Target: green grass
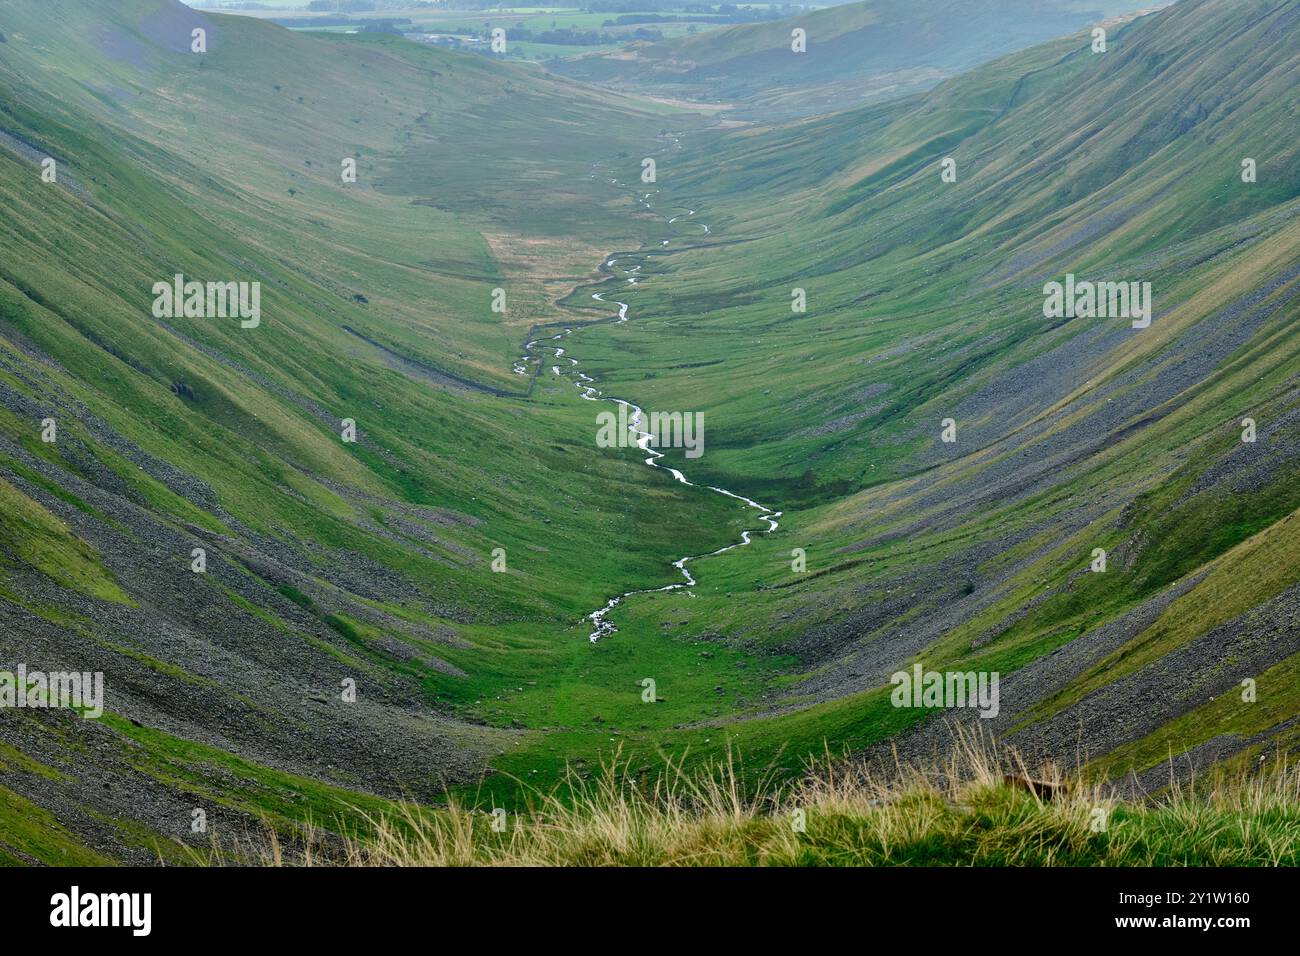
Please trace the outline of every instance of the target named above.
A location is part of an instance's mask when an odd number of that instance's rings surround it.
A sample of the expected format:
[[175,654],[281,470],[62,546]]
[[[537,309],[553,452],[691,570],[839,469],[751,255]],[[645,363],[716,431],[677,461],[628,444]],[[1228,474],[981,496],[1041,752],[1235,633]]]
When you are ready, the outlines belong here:
[[90,548],[74,536],[64,524],[9,483],[0,478],[0,507],[6,512],[6,519],[0,526],[0,548],[18,560],[37,569],[62,586],[104,601],[129,604],[130,600]]
[[0,819],[5,824],[0,834],[0,866],[28,865],[33,860],[40,864],[50,866],[101,866],[111,864],[111,859],[83,847],[74,835],[57,821],[51,813],[23,798],[6,787],[0,786]]
[[[500,818],[505,827],[494,829],[490,805],[459,804],[430,816],[409,807],[395,817],[375,820],[371,837],[350,840],[343,851],[324,849],[309,828],[300,833],[299,842],[314,865],[385,866],[509,865],[602,866],[1293,866],[1300,857],[1300,818],[1295,770],[1279,766],[1249,779],[1238,774],[1196,791],[1178,790],[1145,802],[1120,799],[1054,773],[1046,781],[1060,789],[1048,800],[1004,781],[1004,775],[1032,780],[1013,756],[961,751],[940,766],[907,769],[892,777],[873,777],[828,761],[814,766],[803,782],[783,787],[745,782],[731,757],[692,773],[674,763],[639,772],[630,761],[607,762],[591,780],[576,780],[561,796],[537,791],[528,810]],[[277,842],[275,853],[264,847],[262,861],[279,864],[287,859]]]

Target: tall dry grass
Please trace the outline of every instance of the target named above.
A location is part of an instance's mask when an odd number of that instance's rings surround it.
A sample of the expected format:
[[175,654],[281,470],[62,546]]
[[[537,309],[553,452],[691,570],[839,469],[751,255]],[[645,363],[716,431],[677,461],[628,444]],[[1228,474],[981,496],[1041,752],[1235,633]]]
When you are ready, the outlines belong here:
[[1172,785],[1157,798],[1121,799],[1109,788],[1087,783],[1053,765],[1029,767],[1017,754],[980,735],[960,735],[948,756],[925,764],[901,764],[879,773],[827,754],[811,763],[803,779],[780,785],[762,774],[756,782],[740,772],[733,755],[690,771],[671,759],[648,786],[615,759],[589,779],[575,773],[555,792],[533,794],[529,809],[505,816],[505,830],[495,831],[491,811],[456,800],[437,810],[410,804],[388,817],[365,817],[361,826],[342,838],[315,827],[303,827],[286,847],[276,835],[235,855],[267,865],[426,866],[613,866],[948,865],[1025,866],[1300,865],[1300,772],[1282,762],[1257,774],[1223,778],[1209,786]]

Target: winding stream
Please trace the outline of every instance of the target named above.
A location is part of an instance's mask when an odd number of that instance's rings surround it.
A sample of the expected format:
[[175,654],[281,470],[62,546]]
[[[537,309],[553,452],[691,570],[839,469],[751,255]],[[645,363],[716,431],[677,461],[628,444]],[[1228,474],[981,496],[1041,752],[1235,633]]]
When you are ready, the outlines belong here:
[[[655,437],[640,427],[644,411],[632,402],[606,395],[594,385],[595,379],[578,370],[579,361],[567,356],[568,368],[558,363],[566,357],[567,349],[556,343],[574,334],[575,329],[567,328],[559,334],[525,343],[525,355],[513,366],[516,374],[527,375],[530,360],[542,361],[542,352],[552,352],[557,363],[550,366],[551,374],[564,377],[566,372],[571,373],[583,399],[595,402],[610,402],[628,409],[628,429],[635,437],[635,446],[649,456],[643,460],[646,466],[667,471],[677,482],[692,487],[705,487],[710,491],[733,499],[759,512],[758,518],[768,526],[757,530],[767,535],[777,530],[782,512],[720,487],[695,485],[677,468],[659,464],[665,454],[649,446]],[[671,564],[685,580],[655,588],[633,589],[613,597],[602,607],[587,615],[594,628],[589,639],[594,643],[617,632],[617,628],[609,619],[609,614],[625,600],[635,595],[664,592],[690,588],[697,583],[687,566],[691,562],[725,553],[736,548],[750,544],[755,529],[743,531],[740,540],[710,552],[682,557]],[[641,263],[615,271],[618,260],[611,257],[601,268],[612,273],[607,283],[616,283],[620,276],[634,288],[640,281]],[[621,301],[609,301],[618,307],[616,324],[629,321],[629,304]],[[667,221],[672,224],[695,215],[695,210],[689,210],[685,216],[677,216]],[[592,293],[592,299],[605,304],[604,292]],[[651,193],[637,200],[648,209]],[[709,226],[699,223],[705,235],[710,233]],[[664,240],[661,245],[666,247],[670,241]]]

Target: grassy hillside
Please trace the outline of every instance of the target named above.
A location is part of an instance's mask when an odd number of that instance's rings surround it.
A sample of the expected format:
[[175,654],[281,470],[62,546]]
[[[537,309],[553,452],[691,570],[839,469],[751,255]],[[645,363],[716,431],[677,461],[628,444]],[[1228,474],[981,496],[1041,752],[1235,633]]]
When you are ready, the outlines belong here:
[[[28,760],[7,784],[17,800],[37,800],[102,848],[117,847],[126,819],[185,834],[193,805],[231,814],[286,811],[258,794],[310,790],[309,776],[380,793],[434,795],[448,782],[476,780],[489,756],[517,743],[511,720],[482,704],[515,676],[511,653],[569,633],[586,642],[580,619],[629,579],[665,573],[661,555],[693,539],[701,551],[727,540],[733,511],[708,502],[683,510],[683,495],[618,458],[584,463],[590,421],[555,385],[510,371],[530,328],[570,317],[552,300],[591,275],[609,248],[641,242],[631,200],[590,183],[590,164],[614,151],[654,149],[665,110],[589,93],[531,71],[379,37],[303,37],[253,20],[203,15],[162,0],[132,0],[106,9],[79,3],[6,3],[0,28],[0,198],[7,228],[0,269],[0,435],[3,448],[0,584],[4,667],[104,671],[111,720],[91,724],[48,712],[4,711],[4,739]],[[262,323],[152,316],[152,285],[177,273],[200,280],[261,282]],[[646,516],[666,506],[683,512],[675,527],[656,527]],[[592,543],[627,542],[592,568]],[[207,29],[208,53],[189,52],[193,28]],[[57,183],[41,181],[43,158],[57,159]],[[342,159],[357,159],[357,183],[342,181]],[[357,703],[341,702],[342,680],[357,681]],[[194,548],[206,551],[206,572],[192,571]],[[496,548],[506,553],[506,574],[490,569]],[[357,442],[343,441],[344,418],[356,421]],[[506,312],[491,310],[495,288],[505,289]],[[42,441],[44,420],[56,421],[56,441]]]

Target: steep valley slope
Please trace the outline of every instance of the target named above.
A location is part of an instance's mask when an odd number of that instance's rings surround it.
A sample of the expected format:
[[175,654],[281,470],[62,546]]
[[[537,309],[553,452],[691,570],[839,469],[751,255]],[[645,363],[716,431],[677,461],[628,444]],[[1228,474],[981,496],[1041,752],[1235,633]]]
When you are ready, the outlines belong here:
[[[746,733],[758,741],[822,735],[850,746],[940,747],[954,715],[892,707],[890,675],[913,666],[1001,673],[1002,713],[983,724],[1025,747],[1120,778],[1130,771],[1167,782],[1169,754],[1182,772],[1221,758],[1254,759],[1295,742],[1297,651],[1297,391],[1298,197],[1296,88],[1300,4],[1187,0],[1111,31],[1107,53],[1093,53],[1087,32],[1001,59],[908,101],[771,129],[697,134],[658,177],[670,201],[708,211],[712,243],[649,257],[635,307],[655,322],[598,330],[587,346],[595,368],[649,406],[700,409],[709,423],[708,454],[692,465],[697,477],[784,507],[783,533],[721,560],[697,600],[680,612],[667,597],[643,614],[648,629],[665,624],[797,657],[806,676],[771,696]],[[1045,285],[1067,279],[1151,283],[1153,310],[1148,328],[1121,317],[1045,317]],[[652,354],[654,375],[613,356]],[[794,547],[807,552],[807,572],[791,570]],[[791,308],[796,289],[807,299],[805,313]]]
[[[516,645],[537,646],[537,633],[569,626],[629,577],[655,573],[659,555],[688,540],[705,550],[733,516],[704,502],[657,532],[649,518],[681,497],[619,462],[595,457],[557,388],[511,370],[530,328],[569,317],[552,300],[592,276],[606,249],[643,242],[630,198],[591,179],[591,163],[622,148],[653,149],[669,111],[551,81],[539,72],[380,37],[305,37],[249,19],[200,14],[169,0],[22,2],[0,5],[0,205],[5,225],[0,267],[0,653],[4,670],[104,673],[107,714],[95,721],[40,708],[0,710],[0,854],[20,861],[153,860],[173,836],[191,839],[191,811],[206,808],[214,829],[340,818],[385,796],[430,799],[450,784],[477,782],[493,755],[518,745],[519,721],[485,712]],[[260,321],[158,314],[153,288],[177,275],[201,282],[259,282]],[[597,542],[637,541],[593,568],[587,559]],[[205,53],[193,52],[193,30],[205,30]]]

